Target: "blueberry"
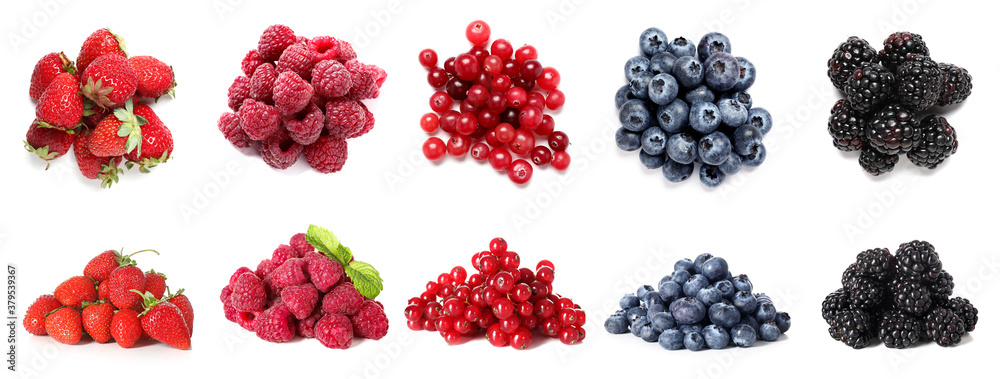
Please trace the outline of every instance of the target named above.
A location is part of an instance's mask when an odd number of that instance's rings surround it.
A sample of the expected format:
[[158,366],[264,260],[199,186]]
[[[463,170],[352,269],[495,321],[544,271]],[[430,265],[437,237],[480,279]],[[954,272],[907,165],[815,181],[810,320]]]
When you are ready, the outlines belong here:
[[659,155],[665,152],[667,140],[667,134],[659,126],[653,126],[648,128],[642,133],[641,142],[642,150],[647,153],[653,155]]
[[636,76],[649,70],[650,61],[647,57],[643,56],[635,56],[627,61],[624,68],[625,72],[625,76],[628,81],[630,81]]
[[741,313],[746,314],[753,314],[757,307],[757,301],[755,297],[749,292],[745,291],[738,291],[734,296],[732,300],[734,305]]
[[614,334],[624,334],[629,332],[629,324],[624,315],[615,314],[610,317],[605,321],[604,326],[607,332]]
[[631,94],[638,99],[649,99],[649,87],[654,75],[648,72],[644,72],[636,75],[630,80]]
[[694,273],[701,273],[702,267],[706,261],[714,257],[711,253],[704,253],[697,256],[693,262],[692,268]]
[[687,258],[676,261],[673,269],[676,271],[685,271],[692,272],[694,267],[694,262]]
[[711,286],[707,287],[699,290],[695,297],[700,301],[707,307],[720,302],[723,298],[722,293],[717,289]]
[[660,74],[671,74],[677,58],[675,55],[668,52],[661,52],[651,57],[649,63],[648,70],[655,75]]
[[[742,160],[740,156],[734,151],[732,151],[728,159],[723,163],[718,166],[721,171],[728,176],[736,174],[742,166]],[[731,275],[727,271],[727,276],[731,277]]]
[[646,317],[647,311],[641,307],[635,307],[627,310],[625,313],[626,320],[631,324],[635,323],[634,322],[641,317]]
[[713,132],[722,122],[718,107],[714,103],[701,102],[690,105],[689,120],[690,126],[696,131],[703,134],[707,134]]
[[637,99],[633,99],[625,102],[619,110],[619,119],[623,127],[632,132],[641,132],[648,128],[652,122],[650,113],[644,101]]
[[619,88],[615,95],[615,105],[616,109],[620,109],[623,104],[627,101],[635,98],[631,93],[631,86],[626,84]]
[[690,277],[682,286],[685,296],[692,297],[696,296],[699,290],[703,288],[707,287],[711,284],[709,280],[704,276],[700,274],[695,274]]
[[644,327],[648,327],[650,324],[647,317],[643,315],[634,320],[630,325],[631,333],[637,337],[641,337],[640,333]]
[[736,57],[740,68],[739,80],[732,88],[733,91],[744,91],[752,86],[755,80],[756,74],[756,70],[754,65],[750,61],[743,57]]
[[715,103],[715,93],[706,86],[705,85],[701,85],[697,87],[689,90],[684,96],[684,100],[690,104],[692,104],[700,102]]
[[721,99],[716,104],[718,108],[722,124],[735,128],[740,126],[746,123],[748,115],[748,111],[737,100],[731,99]]
[[780,312],[776,314],[774,322],[778,326],[780,333],[784,333],[788,331],[790,327],[791,321],[789,314],[785,312]]
[[643,285],[638,288],[636,292],[636,296],[640,299],[643,299],[645,295],[651,291],[656,291],[649,285]]
[[762,140],[763,136],[759,129],[751,124],[744,124],[735,130],[732,140],[733,144],[733,149],[737,154],[746,155],[752,153],[753,149],[760,147],[762,144]]
[[749,279],[747,275],[742,274],[730,280],[733,284],[737,291],[741,291],[752,292],[753,286]]
[[704,76],[702,63],[695,58],[690,56],[685,56],[681,57],[678,57],[674,65],[672,74],[683,88],[694,88],[701,84]]
[[640,338],[647,342],[657,342],[660,332],[656,331],[652,326],[648,325],[643,326],[640,332]]
[[659,106],[657,110],[657,121],[662,128],[669,133],[677,133],[687,126],[690,111],[688,103],[680,99],[676,99],[667,104]]
[[732,283],[728,280],[719,280],[713,284],[713,287],[719,290],[723,297],[723,299],[731,299],[735,294],[735,289]]
[[701,269],[702,274],[712,282],[724,279],[728,270],[728,263],[724,258],[718,257],[714,257],[705,261]]
[[658,288],[667,282],[673,282],[672,274],[673,273],[669,274],[660,279],[660,280],[658,283]]
[[651,321],[651,326],[656,330],[662,333],[662,332],[666,330],[675,328],[676,324],[674,319],[671,313],[667,312],[658,312],[652,316]]
[[660,297],[666,302],[671,302],[675,300],[683,295],[683,293],[681,285],[672,281],[662,283],[659,288]]
[[647,153],[642,149],[639,154],[639,158],[642,165],[649,169],[657,169],[663,166],[666,157],[664,154],[651,155]]
[[694,163],[682,164],[671,159],[667,159],[664,164],[661,170],[664,177],[669,181],[675,183],[681,182],[691,177],[694,169]]
[[694,332],[690,332],[685,335],[684,342],[684,346],[689,350],[693,351],[697,351],[701,349],[704,345],[704,339],[700,333]]
[[739,323],[741,317],[739,310],[734,307],[734,306],[722,303],[716,303],[709,308],[708,313],[709,320],[714,324],[719,325],[727,329],[732,327]]
[[692,275],[689,271],[685,270],[677,270],[671,275],[675,283],[682,285],[687,282]]
[[709,325],[702,329],[702,335],[705,341],[706,346],[711,349],[720,349],[725,347],[730,343],[730,338],[726,328],[718,325]]
[[699,301],[692,297],[686,297],[675,300],[670,306],[670,310],[675,320],[679,324],[692,324],[700,322],[705,316],[706,310],[704,305]]
[[775,322],[769,321],[760,325],[760,336],[759,336],[762,341],[776,341],[780,335],[781,332]]
[[713,54],[720,52],[731,53],[731,44],[727,36],[717,32],[712,32],[703,36],[697,47],[698,59],[704,61],[707,59]]
[[756,310],[754,314],[756,320],[761,323],[769,322],[773,321],[776,315],[776,309],[772,303],[763,303],[758,301],[758,305]]
[[749,326],[755,331],[759,330],[759,324],[753,316],[748,314],[745,314],[741,316],[740,321],[736,324],[744,324]]
[[641,134],[627,130],[626,128],[622,127],[617,130],[615,138],[617,146],[624,151],[634,151],[641,148]]
[[667,350],[678,350],[684,347],[683,342],[685,334],[676,329],[669,329],[662,332],[658,338],[658,344],[663,348]]
[[703,64],[705,84],[711,89],[715,91],[722,92],[731,90],[739,81],[741,69],[738,61],[735,57],[727,53],[721,52],[713,54],[705,60]]
[[702,329],[701,325],[699,324],[687,324],[683,325],[679,325],[678,328],[680,331],[686,334],[689,333],[700,333]]
[[690,41],[683,37],[678,37],[671,41],[666,47],[666,51],[672,54],[677,57],[688,56],[694,56],[697,52],[697,47]]
[[718,165],[723,163],[727,160],[732,149],[730,140],[726,135],[719,131],[715,131],[702,137],[698,143],[698,155],[701,159],[703,163],[710,165]]
[[700,167],[699,176],[701,182],[706,186],[710,188],[718,187],[720,185],[724,182],[726,176],[718,166],[712,165],[704,164]]
[[751,108],[748,112],[748,123],[758,128],[762,134],[767,134],[770,130],[772,126],[772,120],[771,116],[767,110],[763,108]]
[[662,306],[666,305],[664,301],[659,294],[658,290],[650,290],[644,294],[644,296],[642,300],[646,308],[650,308],[655,305],[660,305]]
[[652,56],[658,53],[666,51],[668,42],[666,35],[663,31],[655,27],[651,27],[642,32],[640,36],[640,43],[639,43],[641,52],[647,56]]
[[648,98],[655,103],[660,105],[664,105],[669,103],[676,99],[679,89],[676,79],[671,75],[667,73],[663,73],[653,76],[648,86]]
[[682,164],[688,164],[694,162],[698,154],[698,150],[697,145],[693,137],[687,133],[678,133],[670,136],[667,141],[665,149],[667,155],[670,159]]
[[621,298],[619,303],[620,307],[624,310],[628,310],[639,306],[640,302],[639,298],[635,295],[631,294],[626,294]]
[[762,164],[766,157],[766,149],[764,145],[760,145],[752,150],[750,154],[745,155],[741,155],[743,165],[751,167],[757,167]]
[[652,321],[652,316],[653,316],[658,313],[666,312],[667,310],[665,305],[661,302],[661,303],[654,304],[648,307],[647,310],[647,319],[649,319],[651,323]]
[[748,110],[752,108],[753,100],[749,93],[745,91],[735,91],[737,92],[732,92],[725,95],[725,97],[731,99],[735,100],[741,104],[744,108]]
[[757,336],[755,330],[750,326],[743,324],[738,324],[731,329],[731,339],[734,344],[739,347],[751,347],[756,342]]

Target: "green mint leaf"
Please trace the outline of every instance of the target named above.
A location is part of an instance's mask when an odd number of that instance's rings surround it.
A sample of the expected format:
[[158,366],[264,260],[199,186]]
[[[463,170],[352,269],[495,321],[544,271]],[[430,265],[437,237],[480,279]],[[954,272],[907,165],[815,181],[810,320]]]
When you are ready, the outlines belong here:
[[375,299],[383,289],[383,281],[378,271],[372,265],[359,261],[352,261],[345,267],[345,272],[352,281],[357,290],[365,297],[371,299]]
[[310,244],[320,252],[333,259],[346,268],[352,257],[348,248],[341,249],[341,243],[333,233],[326,229],[315,225],[310,225],[307,231],[305,238]]

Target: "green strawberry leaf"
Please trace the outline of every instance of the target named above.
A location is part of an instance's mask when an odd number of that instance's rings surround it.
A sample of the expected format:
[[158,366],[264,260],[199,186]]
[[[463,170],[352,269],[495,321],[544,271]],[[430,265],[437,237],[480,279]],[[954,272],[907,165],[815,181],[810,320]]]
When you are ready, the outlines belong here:
[[357,290],[365,297],[371,299],[375,299],[383,289],[383,281],[379,273],[374,267],[367,263],[359,261],[351,261],[348,265],[344,267],[345,272],[352,281]]
[[349,249],[341,249],[342,245],[335,235],[327,229],[314,225],[310,225],[305,236],[306,241],[310,243],[315,248],[320,252],[333,259],[345,267],[347,267],[352,257]]

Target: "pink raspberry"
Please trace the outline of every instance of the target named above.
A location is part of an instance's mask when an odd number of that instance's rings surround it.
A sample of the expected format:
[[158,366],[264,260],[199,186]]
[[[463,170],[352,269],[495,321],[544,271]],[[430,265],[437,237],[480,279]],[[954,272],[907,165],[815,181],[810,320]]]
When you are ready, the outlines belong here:
[[312,74],[312,83],[316,94],[327,99],[334,99],[348,94],[352,84],[352,77],[350,72],[340,63],[334,60],[328,60],[317,63],[314,68]]
[[344,269],[339,263],[326,256],[316,252],[310,252],[303,257],[307,262],[307,272],[313,285],[320,291],[325,293],[330,291],[330,289],[339,284],[344,276]]
[[354,334],[350,319],[346,316],[338,314],[325,314],[314,326],[315,338],[328,348],[345,349],[349,348],[353,341]]
[[269,308],[257,317],[255,321],[257,337],[270,342],[281,343],[290,341],[295,335],[295,331],[297,330],[294,316],[286,306],[282,304]]
[[250,85],[249,92],[250,96],[256,100],[269,103],[273,101],[273,87],[278,75],[273,65],[269,63],[265,63],[258,66],[253,74],[250,78]]
[[368,133],[372,130],[375,124],[374,114],[369,110],[365,104],[359,101],[359,105],[360,105],[365,115],[364,120],[364,124],[362,128],[353,133],[349,134],[346,138],[356,138]]
[[279,288],[274,285],[273,277],[274,276],[270,275],[261,280],[263,285],[264,285],[265,291],[269,300],[269,303],[275,299],[280,300],[280,292],[281,288]]
[[326,126],[331,135],[342,138],[347,138],[347,136],[354,134],[363,129],[365,122],[365,114],[359,102],[353,100],[342,98],[327,101],[326,108]]
[[336,40],[339,44],[339,53],[336,59],[340,62],[343,63],[350,60],[356,59],[357,55],[355,51],[350,43],[344,40]]
[[314,92],[311,84],[292,72],[287,71],[280,74],[275,82],[273,89],[273,98],[275,105],[280,113],[286,116],[295,114],[302,110],[309,104]]
[[387,334],[388,328],[388,320],[383,308],[377,302],[370,300],[365,300],[357,314],[350,317],[353,329],[357,336],[374,340],[379,340]]
[[315,64],[323,61],[336,59],[340,52],[340,44],[335,38],[327,36],[319,36],[313,38],[308,42],[307,47],[313,54],[313,60]]
[[225,318],[231,322],[238,323],[240,319],[240,312],[235,310],[228,301],[223,304]]
[[237,314],[237,318],[236,322],[242,327],[247,330],[252,332],[256,331],[256,326],[255,321],[264,311],[255,311],[253,312],[240,312]]
[[241,275],[248,272],[253,274],[253,271],[246,267],[241,267],[238,269],[231,275],[228,286],[231,288],[235,286],[236,281],[239,277]]
[[265,62],[256,49],[253,49],[248,52],[243,59],[241,63],[241,68],[245,75],[248,77],[252,76],[256,68],[261,64],[265,63]]
[[273,251],[271,261],[276,267],[281,265],[285,263],[288,259],[302,257],[292,246],[284,244],[280,245]]
[[280,126],[280,115],[275,107],[252,99],[246,99],[238,114],[241,128],[253,140],[258,141],[266,139],[277,131]]
[[323,297],[322,308],[325,313],[332,314],[342,314],[350,316],[356,314],[364,302],[364,298],[351,283],[341,283],[332,289],[328,294]]
[[231,287],[232,293],[230,296],[230,301],[232,305],[237,311],[244,312],[248,312],[262,310],[266,304],[267,300],[267,294],[260,278],[251,272],[245,272],[239,276]]
[[238,111],[244,100],[250,97],[251,79],[247,76],[240,76],[235,78],[228,90],[228,105],[234,112]]
[[260,38],[258,44],[258,51],[262,59],[268,62],[273,62],[279,59],[283,51],[288,47],[297,41],[297,37],[292,29],[284,25],[272,25],[265,29]]
[[223,288],[220,294],[220,301],[225,304],[229,304],[229,299],[232,292],[231,287],[228,285],[224,287]]
[[295,44],[290,46],[282,52],[280,59],[275,63],[278,74],[291,71],[295,73],[307,81],[311,79],[311,74],[314,65],[312,52],[303,44]]
[[271,260],[272,259],[263,259],[258,265],[254,273],[259,277],[263,278],[268,276],[274,270],[275,266]]
[[304,147],[292,140],[287,130],[283,128],[279,128],[274,134],[266,139],[261,147],[261,153],[266,163],[277,169],[286,169],[294,164],[302,154]]
[[377,87],[381,88],[383,84],[387,77],[387,72],[381,68],[375,65],[367,65],[367,67],[371,73],[375,80]]
[[291,237],[289,244],[303,257],[307,254],[315,251],[314,247],[305,239],[305,233],[297,233]]
[[253,144],[253,140],[247,135],[240,125],[239,116],[234,113],[228,112],[219,117],[218,128],[224,135],[227,140],[237,148],[245,148],[250,146]]
[[315,338],[314,325],[325,315],[320,308],[316,308],[310,316],[306,318],[299,321],[297,327],[297,332],[299,336],[306,338]]
[[274,287],[279,289],[308,283],[309,279],[305,276],[306,261],[300,258],[291,258],[275,269],[271,276]]
[[302,45],[304,46],[308,44],[310,40],[308,37],[302,36],[297,36],[296,39],[296,44]]
[[315,143],[305,147],[304,152],[307,163],[316,170],[322,173],[332,173],[340,171],[343,167],[346,161],[348,152],[346,140],[331,135],[319,137]]
[[287,287],[282,290],[280,298],[283,304],[288,307],[295,317],[300,320],[307,318],[312,313],[319,298],[316,288],[310,283],[300,285]]
[[359,61],[353,60],[346,62],[344,65],[351,74],[352,85],[346,97],[356,100],[361,100],[373,98],[375,93],[378,89],[374,77],[368,67]]

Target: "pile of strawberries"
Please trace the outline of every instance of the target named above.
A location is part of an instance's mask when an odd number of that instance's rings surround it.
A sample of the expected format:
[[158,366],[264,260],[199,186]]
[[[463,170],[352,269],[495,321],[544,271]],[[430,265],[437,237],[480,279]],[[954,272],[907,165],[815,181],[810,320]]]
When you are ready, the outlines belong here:
[[366,134],[374,127],[374,116],[361,100],[376,98],[387,75],[381,68],[358,61],[356,52],[348,42],[327,36],[308,38],[297,35],[286,25],[272,25],[266,29],[260,37],[257,48],[249,51],[242,61],[241,66],[243,73],[234,80],[228,91],[228,106],[233,111],[224,113],[218,121],[218,127],[228,141],[238,148],[251,148],[259,153],[267,164],[276,169],[285,169],[293,165],[303,153],[309,165],[322,173],[340,172],[347,158],[347,140]]
[[28,332],[35,335],[48,335],[60,343],[77,344],[85,334],[98,343],[106,343],[114,339],[121,347],[130,348],[142,339],[152,339],[182,350],[189,350],[194,318],[193,308],[183,289],[173,293],[168,289],[164,274],[151,270],[144,273],[131,257],[137,253],[154,250],[143,250],[124,256],[119,251],[109,250],[96,255],[85,267],[82,276],[74,276],[61,283],[53,293],[40,296],[29,307],[23,320],[23,325]]
[[167,94],[173,95],[176,84],[172,68],[156,58],[149,56],[128,56],[121,37],[104,28],[94,32],[84,41],[75,64],[63,53],[49,53],[39,60],[33,71],[29,93],[32,100],[37,101],[35,118],[26,134],[25,148],[47,162],[67,154],[72,147],[82,174],[89,179],[99,179],[105,189],[116,182],[123,170],[117,167],[124,161],[127,168],[137,167],[143,173],[168,159],[173,151],[173,139],[170,131],[146,103]]
[[356,337],[378,340],[388,333],[388,320],[381,302],[373,300],[382,289],[382,280],[372,266],[354,259],[350,249],[343,245],[326,229],[311,226],[308,232],[294,235],[288,244],[281,244],[270,257],[261,261],[255,271],[243,266],[232,275],[220,295],[226,318],[267,341],[277,343],[289,342],[297,335],[303,338],[314,338],[328,348],[348,349]]

